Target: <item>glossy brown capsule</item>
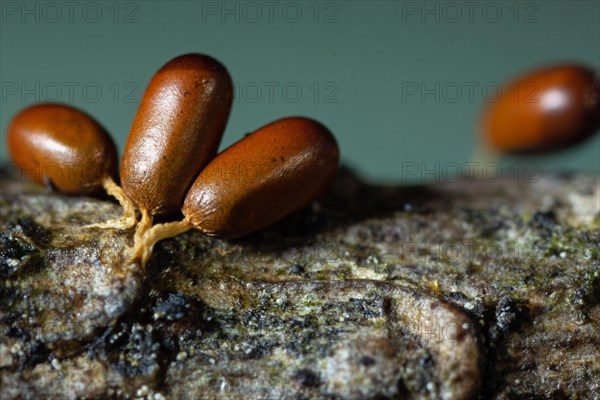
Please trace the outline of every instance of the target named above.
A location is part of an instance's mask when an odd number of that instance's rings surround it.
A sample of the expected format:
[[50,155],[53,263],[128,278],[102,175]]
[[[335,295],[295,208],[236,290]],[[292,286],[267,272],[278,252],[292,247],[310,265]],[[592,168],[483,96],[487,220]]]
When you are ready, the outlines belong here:
[[328,188],[336,176],[339,162],[339,150],[334,137],[324,126],[315,121],[305,118],[294,117],[282,119],[265,126],[245,137],[222,152],[201,171],[186,196],[182,210],[187,221],[195,227],[209,235],[222,238],[236,238],[268,226],[312,202]]
[[121,179],[123,190],[142,211],[153,215],[173,213],[180,209],[185,195],[191,184],[200,171],[216,154],[231,108],[233,88],[230,76],[224,66],[209,56],[198,54],[186,54],[169,61],[151,79],[134,120],[125,148],[121,166]]
[[538,153],[562,149],[577,144],[593,134],[600,125],[600,84],[597,76],[593,70],[583,66],[572,64],[542,68],[520,77],[511,83],[503,87],[500,97],[489,104],[484,112],[482,127],[487,148],[492,151],[502,153]]
[[101,191],[105,181],[115,179],[117,172],[117,154],[115,145],[106,131],[93,119],[85,113],[70,106],[59,104],[39,104],[24,109],[13,118],[8,128],[8,148],[13,161],[31,181],[48,185],[62,193],[72,195],[89,194]]

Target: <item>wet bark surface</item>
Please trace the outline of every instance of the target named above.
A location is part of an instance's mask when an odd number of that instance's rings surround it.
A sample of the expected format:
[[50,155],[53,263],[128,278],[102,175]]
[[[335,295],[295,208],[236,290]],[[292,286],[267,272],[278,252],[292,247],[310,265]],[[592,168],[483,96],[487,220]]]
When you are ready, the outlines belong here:
[[600,398],[600,196],[598,175],[539,176],[527,183],[508,179],[493,182],[463,181],[411,187],[367,185],[346,169],[341,173],[332,191],[321,201],[266,230],[237,241],[217,241],[194,231],[158,243],[147,269],[129,261],[133,232],[83,227],[121,215],[119,206],[105,199],[60,196],[24,182],[4,179],[0,183],[0,387],[2,399],[54,398],[261,399],[269,398],[312,399],[447,399]]

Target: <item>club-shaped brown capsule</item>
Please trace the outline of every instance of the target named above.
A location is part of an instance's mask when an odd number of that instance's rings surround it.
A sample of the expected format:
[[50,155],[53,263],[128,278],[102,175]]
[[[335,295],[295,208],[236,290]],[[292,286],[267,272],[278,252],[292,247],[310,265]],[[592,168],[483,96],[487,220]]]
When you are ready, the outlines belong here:
[[223,65],[209,56],[198,54],[186,54],[169,61],[153,76],[144,94],[130,132],[124,152],[121,167],[121,179],[123,190],[144,214],[155,215],[172,213],[180,210],[185,195],[191,184],[200,171],[216,154],[230,112],[233,91],[231,78]]
[[185,217],[182,221],[156,225],[145,231],[138,238],[133,254],[133,259],[140,259],[143,266],[149,260],[154,243],[195,228],[213,237],[230,239],[242,236],[268,226],[312,202],[330,186],[338,172],[339,152],[336,141],[327,128],[315,121],[305,118],[293,117],[279,120],[261,128],[232,145],[217,156],[201,171],[186,196],[182,210]]
[[70,106],[59,104],[37,104],[24,109],[13,118],[8,128],[8,148],[13,161],[31,181],[50,186],[63,194],[75,195],[98,193],[108,181],[112,184],[117,172],[117,154],[115,145],[105,130],[87,114]]
[[265,126],[245,137],[221,153],[201,171],[186,196],[182,210],[186,218],[193,226],[209,235],[222,238],[236,238],[268,226],[312,202],[328,188],[336,176],[339,162],[338,146],[333,136],[323,125],[306,118],[285,118]]
[[489,104],[484,112],[482,127],[487,149],[497,153],[538,153],[563,149],[579,143],[594,133],[600,125],[600,82],[594,71],[581,65],[571,64],[543,68],[520,77],[511,83],[503,87],[500,97]]

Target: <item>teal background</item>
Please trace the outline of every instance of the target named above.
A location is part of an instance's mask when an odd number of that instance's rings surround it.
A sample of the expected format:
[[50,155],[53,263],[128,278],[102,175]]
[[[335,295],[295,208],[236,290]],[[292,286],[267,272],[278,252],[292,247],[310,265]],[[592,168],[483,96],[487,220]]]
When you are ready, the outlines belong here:
[[[154,72],[169,59],[186,52],[202,52],[214,56],[226,65],[236,83],[236,98],[222,146],[229,145],[245,134],[275,119],[291,115],[306,115],[322,121],[337,135],[344,161],[370,180],[399,182],[443,178],[445,164],[462,165],[472,159],[476,144],[476,121],[484,99],[483,86],[502,82],[527,70],[549,62],[576,61],[600,69],[600,1],[477,1],[471,15],[466,2],[347,1],[247,2],[166,1],[26,2],[3,0],[0,35],[1,127],[2,135],[0,159],[8,160],[4,134],[11,116],[32,102],[53,100],[70,103],[88,112],[108,128],[122,150],[142,92]],[[600,173],[600,134],[579,147],[557,154],[531,159],[504,160],[505,167],[531,160],[542,170],[574,170]],[[410,95],[404,89],[423,85],[435,93]],[[467,85],[478,85],[470,97]]]

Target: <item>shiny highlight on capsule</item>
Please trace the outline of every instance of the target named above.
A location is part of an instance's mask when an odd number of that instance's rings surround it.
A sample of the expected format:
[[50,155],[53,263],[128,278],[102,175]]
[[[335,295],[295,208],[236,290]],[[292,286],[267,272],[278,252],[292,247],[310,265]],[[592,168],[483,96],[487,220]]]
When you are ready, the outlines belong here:
[[118,220],[112,220],[90,226],[123,229],[131,228],[136,222],[135,209],[133,205],[115,182],[117,171],[117,153],[115,144],[102,126],[86,113],[67,105],[62,104],[44,103],[28,107],[16,115],[9,124],[7,137],[9,152],[13,161],[25,174],[33,182],[46,185],[61,193],[69,195],[82,195],[97,194],[103,189],[116,198],[124,209],[123,217]]
[[121,166],[121,183],[124,191],[142,212],[145,225],[151,224],[151,216],[174,213],[179,211],[186,193],[194,179],[205,165],[216,155],[230,111],[233,97],[233,86],[229,74],[223,65],[209,56],[198,54],[187,54],[175,58],[165,64],[152,78],[145,92],[132,125],[123,155]]
[[485,146],[491,152],[505,154],[528,154],[549,152],[568,148],[581,142],[593,135],[600,127],[600,80],[595,71],[585,66],[574,64],[565,64],[538,69],[516,79],[509,84],[504,86],[500,98],[487,106],[483,113],[482,124]]
[[7,137],[9,152],[13,161],[25,174],[33,182],[50,186],[58,192],[69,195],[82,195],[98,193],[102,190],[104,180],[115,179],[117,172],[117,154],[115,145],[106,131],[93,119],[85,113],[67,105],[46,103],[31,106],[18,113],[9,124]]
[[[336,175],[339,162],[339,150],[334,137],[324,126],[315,121],[305,118],[287,118],[272,123],[247,136],[221,153],[201,171],[186,196],[182,210],[187,220],[196,228],[211,236],[230,239],[245,235],[270,225],[291,213],[309,204],[323,193],[331,184]],[[240,171],[228,174],[229,179],[221,179],[223,171]]]

